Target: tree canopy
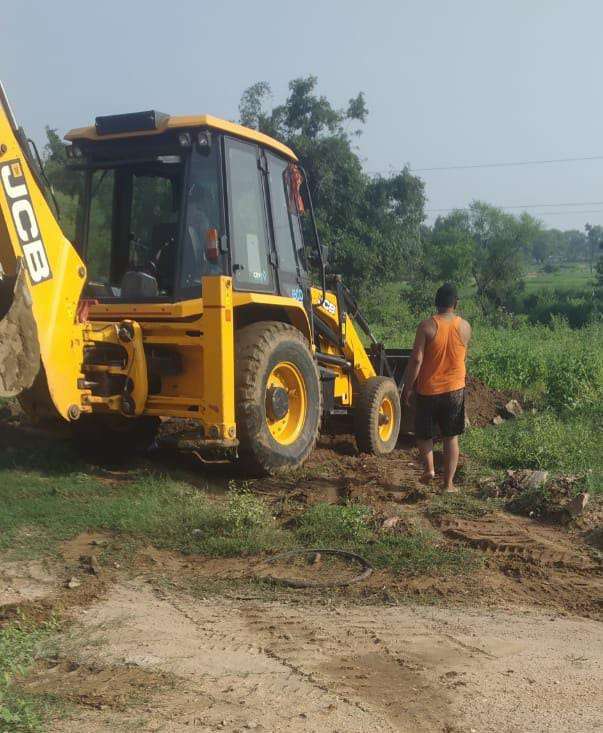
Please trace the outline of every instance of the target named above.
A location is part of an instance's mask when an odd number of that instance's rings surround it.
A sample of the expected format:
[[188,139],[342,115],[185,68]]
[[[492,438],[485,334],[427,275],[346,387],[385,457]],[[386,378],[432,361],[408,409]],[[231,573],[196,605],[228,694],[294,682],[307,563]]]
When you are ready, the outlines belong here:
[[405,169],[389,177],[371,177],[363,171],[362,163],[352,143],[369,116],[363,92],[350,100],[344,109],[336,109],[327,98],[316,93],[317,77],[309,76],[290,81],[288,98],[281,104],[270,107],[271,91],[268,82],[257,82],[242,94],[239,110],[241,123],[253,127],[282,141],[294,150],[307,174],[321,239],[332,247],[331,260],[333,268],[344,276],[349,285],[358,290],[363,286],[402,278],[418,263],[420,255],[420,226],[424,218],[424,182]]

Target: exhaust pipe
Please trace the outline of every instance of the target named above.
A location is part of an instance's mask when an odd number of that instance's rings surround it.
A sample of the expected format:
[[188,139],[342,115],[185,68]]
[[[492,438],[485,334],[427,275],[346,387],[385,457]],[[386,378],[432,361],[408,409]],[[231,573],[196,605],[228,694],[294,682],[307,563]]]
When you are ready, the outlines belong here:
[[32,310],[32,299],[28,288],[25,270],[19,260],[16,277],[0,276],[0,397],[14,397],[32,386],[41,366],[40,348],[36,323]]

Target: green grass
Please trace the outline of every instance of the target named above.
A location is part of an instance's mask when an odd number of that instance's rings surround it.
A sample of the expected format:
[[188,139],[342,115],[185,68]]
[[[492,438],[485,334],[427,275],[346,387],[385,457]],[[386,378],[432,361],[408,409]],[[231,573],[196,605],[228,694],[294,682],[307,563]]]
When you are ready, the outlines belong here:
[[462,547],[448,547],[433,533],[418,530],[398,532],[394,531],[380,531],[375,522],[370,508],[362,505],[336,505],[320,503],[308,509],[301,517],[294,531],[299,544],[310,547],[333,547],[354,552],[364,557],[376,567],[409,574],[432,573],[453,573],[470,572],[477,567],[477,559],[474,553]]
[[56,551],[57,543],[88,529],[100,529],[142,538],[158,546],[189,552],[226,556],[255,554],[283,542],[278,528],[262,502],[246,492],[230,491],[225,502],[214,502],[204,493],[186,483],[153,474],[133,475],[132,480],[108,483],[79,471],[60,471],[54,466],[51,475],[29,470],[0,469],[0,549],[11,550],[12,554],[35,555]]
[[434,518],[439,518],[447,515],[451,515],[468,519],[479,519],[491,513],[495,509],[500,507],[500,502],[493,500],[482,500],[464,491],[454,494],[447,494],[435,496],[431,501],[427,509],[428,515]]
[[537,292],[545,288],[564,290],[587,289],[592,288],[594,280],[594,275],[590,273],[590,269],[588,265],[584,264],[575,264],[560,267],[560,269],[552,273],[547,273],[540,269],[529,272],[525,280],[525,293],[528,294]]
[[469,355],[469,372],[494,388],[519,390],[530,393],[543,404],[558,408],[597,401],[603,389],[603,323],[597,323],[578,330],[571,329],[561,321],[552,326],[520,324],[512,328],[492,328],[479,323],[475,324],[473,338]]
[[321,504],[312,507],[302,514],[295,527],[283,527],[277,522],[268,505],[245,486],[232,486],[224,498],[212,497],[187,483],[158,475],[132,472],[126,479],[109,481],[89,475],[67,445],[54,448],[54,462],[33,450],[13,450],[10,459],[5,454],[0,460],[0,548],[22,557],[56,552],[59,541],[68,539],[85,530],[104,530],[117,533],[130,548],[138,541],[184,552],[220,557],[249,556],[300,546],[320,545],[353,550],[363,555],[377,566],[407,572],[455,571],[472,566],[471,554],[441,545],[436,535],[422,532],[380,533],[370,508],[356,505],[340,506]]
[[59,707],[57,701],[50,696],[29,694],[19,686],[18,680],[26,676],[38,659],[43,658],[53,649],[53,641],[57,628],[56,623],[52,621],[42,625],[37,625],[23,618],[0,629],[0,733],[41,733],[46,730],[45,721],[50,711]]
[[557,414],[552,411],[525,415],[517,419],[505,422],[502,426],[471,430],[462,438],[462,449],[485,467],[495,469],[542,469],[557,473],[576,474],[584,477],[584,483],[591,492],[596,493],[603,491],[603,453],[601,449],[601,436],[603,432],[603,409],[600,404],[589,408]]

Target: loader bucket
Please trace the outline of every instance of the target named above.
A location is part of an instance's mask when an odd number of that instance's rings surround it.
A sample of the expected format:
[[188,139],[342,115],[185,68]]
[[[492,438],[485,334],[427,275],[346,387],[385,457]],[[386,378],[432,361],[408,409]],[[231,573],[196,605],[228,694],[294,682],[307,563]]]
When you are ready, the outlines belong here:
[[0,397],[14,397],[31,386],[40,369],[41,361],[38,333],[32,310],[32,301],[28,288],[24,269],[20,268],[16,277],[7,277],[0,279]]

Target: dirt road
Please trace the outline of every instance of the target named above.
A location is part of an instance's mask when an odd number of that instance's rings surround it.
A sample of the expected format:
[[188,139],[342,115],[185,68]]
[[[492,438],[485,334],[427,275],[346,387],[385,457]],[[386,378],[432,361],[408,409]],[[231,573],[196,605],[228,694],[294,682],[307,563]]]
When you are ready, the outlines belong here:
[[86,643],[79,647],[78,658],[49,669],[36,678],[34,689],[68,693],[71,700],[86,703],[71,718],[53,723],[54,733],[94,733],[122,731],[312,731],[321,732],[416,731],[474,732],[599,731],[602,681],[600,662],[603,651],[602,627],[595,621],[528,611],[497,612],[417,606],[389,607],[301,604],[243,599],[200,600],[137,580],[113,586],[106,597],[79,614],[76,625]]

